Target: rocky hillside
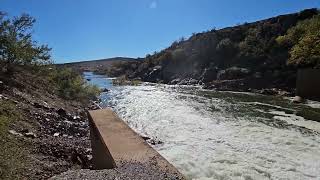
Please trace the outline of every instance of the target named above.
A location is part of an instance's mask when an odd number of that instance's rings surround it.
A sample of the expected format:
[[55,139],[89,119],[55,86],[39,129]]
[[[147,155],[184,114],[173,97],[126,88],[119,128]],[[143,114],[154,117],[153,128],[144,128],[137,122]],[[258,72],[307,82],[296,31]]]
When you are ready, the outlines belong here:
[[62,64],[58,64],[58,66],[63,66],[69,68],[71,68],[79,72],[88,71],[99,73],[105,73],[114,63],[129,62],[133,62],[141,60],[142,59],[136,58],[118,57],[113,57],[115,58],[101,59],[97,60],[93,60],[77,62],[68,63]]
[[228,90],[249,91],[253,89],[276,88],[293,91],[295,86],[297,66],[287,65],[291,46],[283,46],[278,43],[279,37],[284,35],[299,22],[313,17],[319,13],[317,9],[308,9],[298,13],[283,15],[251,23],[246,23],[238,26],[225,28],[217,30],[215,29],[207,32],[194,34],[187,40],[182,39],[173,43],[170,47],[152,55],[147,55],[144,61],[140,62],[128,62],[122,64],[122,69],[118,67],[112,69],[109,75],[119,75],[124,74],[129,78],[152,82],[159,82],[173,84],[203,84],[208,88],[216,88],[222,90]]
[[46,179],[71,169],[90,168],[91,153],[88,124],[86,112],[88,105],[79,99],[66,99],[60,92],[59,88],[50,79],[48,71],[43,72],[25,67],[15,68],[15,72],[11,75],[0,72],[0,175],[0,179]]
[[0,11],[0,126],[0,179],[47,179],[55,174],[59,174],[70,169],[90,168],[91,155],[90,142],[88,137],[89,131],[86,111],[90,105],[91,100],[95,100],[100,91],[97,87],[87,84],[79,73],[66,68],[58,68],[51,64],[50,49],[46,44],[39,44],[33,40],[32,33],[32,29],[35,19],[26,14],[12,18],[5,13]]

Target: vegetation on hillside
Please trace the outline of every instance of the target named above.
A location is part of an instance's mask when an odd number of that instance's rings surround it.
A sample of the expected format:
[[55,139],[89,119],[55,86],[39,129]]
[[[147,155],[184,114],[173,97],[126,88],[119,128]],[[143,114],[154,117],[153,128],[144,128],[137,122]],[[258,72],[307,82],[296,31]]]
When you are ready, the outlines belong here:
[[281,45],[285,46],[292,47],[289,52],[290,52],[290,57],[287,64],[297,65],[301,67],[305,66],[312,67],[320,67],[320,14],[310,19],[305,20],[300,22],[295,26],[289,29],[286,35],[278,37],[277,40]]
[[56,68],[53,66],[49,66],[53,63],[50,57],[50,48],[46,45],[39,45],[32,37],[32,28],[35,22],[35,19],[26,14],[17,17],[9,18],[6,13],[0,12],[0,63],[1,67],[0,72],[1,76],[0,79],[6,82],[10,82],[10,79],[14,73],[23,73],[23,71],[31,71],[35,73],[45,80],[48,79],[51,87],[57,89],[57,93],[62,97],[68,100],[76,100],[84,102],[95,97],[99,92],[98,88],[85,83],[80,74],[64,68]]
[[[75,163],[70,156],[79,153],[81,148],[87,147],[78,147],[80,141],[86,143],[86,132],[89,132],[85,125],[86,119],[82,119],[80,111],[85,114],[81,108],[98,95],[99,89],[86,83],[80,74],[69,69],[53,65],[50,56],[50,48],[46,45],[41,45],[32,39],[32,29],[35,19],[26,14],[16,17],[10,18],[4,13],[0,11],[0,145],[0,179],[44,179],[68,169]],[[73,139],[68,141],[65,139],[52,142],[46,138],[52,138],[54,132],[62,132],[64,131],[74,135]],[[58,164],[66,160],[71,161],[63,164]],[[66,119],[68,119],[68,125],[64,124]],[[60,159],[63,153],[64,158]],[[82,124],[80,129],[78,124]],[[74,108],[78,108],[76,112]],[[69,114],[73,111],[73,115]]]
[[49,81],[57,90],[58,95],[63,98],[67,100],[74,100],[86,103],[90,99],[95,99],[100,92],[99,88],[96,86],[91,85],[85,82],[85,81],[82,76],[78,73],[69,68],[52,68],[49,73],[48,76]]
[[[314,66],[319,58],[319,11],[316,9],[308,9],[298,13],[283,15],[260,21],[251,23],[245,23],[238,26],[225,28],[219,30],[213,29],[207,32],[199,33],[195,33],[188,39],[181,38],[179,41],[175,41],[171,46],[159,52],[152,55],[147,55],[144,61],[140,63],[133,63],[127,62],[121,65],[117,65],[108,73],[112,75],[121,75],[125,74],[128,78],[140,78],[145,81],[171,83],[189,83],[193,84],[197,83],[202,84],[215,83],[216,88],[219,82],[234,83],[233,87],[237,90],[243,89],[279,88],[289,89],[295,87],[296,75],[297,67],[291,64],[301,64],[308,60],[310,66]],[[289,44],[278,43],[281,41],[285,41],[290,40]],[[294,35],[295,39],[290,38]]]

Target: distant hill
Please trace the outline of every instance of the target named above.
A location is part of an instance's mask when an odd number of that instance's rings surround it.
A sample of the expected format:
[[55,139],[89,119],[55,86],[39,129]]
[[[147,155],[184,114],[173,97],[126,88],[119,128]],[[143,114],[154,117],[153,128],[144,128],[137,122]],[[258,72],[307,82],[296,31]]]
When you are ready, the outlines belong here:
[[120,57],[113,57],[115,58],[100,59],[96,60],[92,60],[76,62],[67,63],[61,64],[57,64],[58,66],[62,66],[66,67],[71,68],[79,72],[88,71],[90,71],[100,73],[105,73],[105,71],[112,67],[112,65],[116,62],[131,62],[140,61],[143,59],[139,58]]
[[259,21],[221,29],[213,29],[209,31],[200,33],[195,33],[188,39],[182,38],[178,41],[173,42],[171,46],[155,54],[146,56],[145,60],[138,62],[129,62],[121,64],[123,68],[117,67],[108,72],[112,75],[125,75],[130,79],[140,79],[144,81],[165,83],[172,84],[203,84],[209,88],[215,88],[223,90],[240,90],[247,91],[251,89],[276,88],[285,89],[291,91],[295,86],[297,67],[286,64],[290,56],[290,50],[295,43],[284,46],[278,43],[279,37],[285,35],[288,31],[299,23],[319,15],[318,9],[307,9],[297,13],[283,15]]

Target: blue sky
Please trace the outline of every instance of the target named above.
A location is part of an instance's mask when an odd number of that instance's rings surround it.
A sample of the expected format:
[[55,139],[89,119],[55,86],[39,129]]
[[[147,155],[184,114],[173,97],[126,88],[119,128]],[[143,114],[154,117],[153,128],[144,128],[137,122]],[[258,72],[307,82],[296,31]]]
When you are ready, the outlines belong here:
[[152,53],[160,50],[170,45],[173,41],[183,37],[188,37],[194,32],[200,32],[214,28],[221,28],[246,22],[250,22],[282,14],[300,11],[300,10],[313,7],[320,8],[320,0],[220,0],[113,0],[0,0],[1,5],[0,10],[6,12],[11,16],[19,15],[24,12],[29,14],[37,19],[34,29],[34,36],[36,40],[42,43],[46,43],[53,48],[52,53],[52,57],[56,63],[105,58],[118,56],[133,57],[143,57],[148,53]]

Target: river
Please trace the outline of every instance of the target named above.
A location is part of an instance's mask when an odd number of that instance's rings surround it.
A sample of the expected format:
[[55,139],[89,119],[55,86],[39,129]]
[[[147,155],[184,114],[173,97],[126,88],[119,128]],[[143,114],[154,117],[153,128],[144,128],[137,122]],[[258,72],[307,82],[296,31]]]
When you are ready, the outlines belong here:
[[[163,144],[153,145],[155,149],[186,176],[191,179],[320,179],[320,123],[304,119],[303,117],[295,115],[296,110],[306,105],[299,105],[291,104],[290,99],[278,97],[267,96],[249,93],[223,92],[204,90],[200,87],[190,86],[180,86],[144,83],[138,86],[112,86],[111,80],[103,76],[85,73],[86,79],[91,79],[90,83],[95,84],[102,88],[109,88],[109,92],[101,94],[101,106],[110,107],[132,128],[140,134],[164,142]],[[309,102],[310,106],[319,106],[318,102]]]

